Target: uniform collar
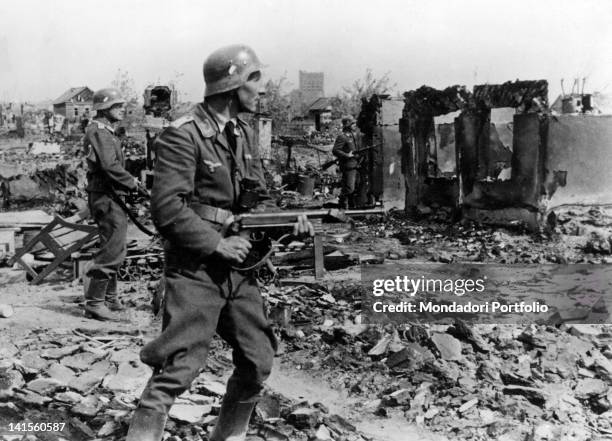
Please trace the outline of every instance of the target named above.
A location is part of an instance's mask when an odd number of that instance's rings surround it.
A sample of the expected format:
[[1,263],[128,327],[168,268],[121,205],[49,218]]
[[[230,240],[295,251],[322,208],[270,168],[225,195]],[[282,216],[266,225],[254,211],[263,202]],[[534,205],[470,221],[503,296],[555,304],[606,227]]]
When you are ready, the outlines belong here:
[[203,122],[207,122],[216,133],[223,133],[226,125],[229,121],[233,122],[235,128],[234,131],[236,136],[241,136],[241,132],[238,125],[246,126],[246,122],[239,116],[234,117],[228,121],[223,121],[215,111],[204,102],[202,102],[196,106],[194,113],[195,116]]
[[108,120],[107,118],[102,117],[100,118],[96,118],[91,122],[95,122],[98,126],[99,128],[103,128],[108,130],[112,133],[114,134],[115,133],[114,129],[111,124]]

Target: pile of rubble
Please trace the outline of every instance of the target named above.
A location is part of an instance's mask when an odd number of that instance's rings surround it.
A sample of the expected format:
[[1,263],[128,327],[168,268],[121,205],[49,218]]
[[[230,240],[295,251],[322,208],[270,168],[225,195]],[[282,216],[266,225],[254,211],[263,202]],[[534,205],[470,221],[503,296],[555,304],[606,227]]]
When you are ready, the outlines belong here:
[[405,246],[397,256],[397,251],[392,251],[396,258],[413,258],[444,263],[473,262],[493,262],[505,264],[534,264],[551,263],[560,264],[583,263],[595,264],[612,262],[609,256],[611,252],[612,218],[596,209],[580,211],[576,209],[559,215],[555,225],[550,231],[534,234],[518,229],[506,229],[493,226],[482,226],[470,221],[454,222],[455,214],[450,207],[420,207],[417,219],[409,219],[401,213],[393,211],[383,225],[374,223],[364,234],[397,239]]
[[[137,404],[138,397],[151,373],[150,369],[139,361],[138,351],[142,338],[138,333],[115,332],[103,335],[83,330],[69,331],[41,329],[17,341],[2,343],[0,373],[0,421],[17,425],[37,424],[41,429],[30,433],[28,440],[64,440],[85,439],[114,440],[125,436],[131,415]],[[331,441],[335,440],[362,441],[366,439],[357,433],[355,427],[339,416],[333,415],[320,403],[295,402],[267,391],[258,405],[251,422],[250,434],[253,441],[304,440]],[[206,372],[198,377],[189,391],[180,396],[171,410],[164,439],[172,441],[196,441],[207,440],[219,412],[221,398],[225,392],[225,384],[217,374],[231,372],[231,355],[220,341],[214,341],[214,356],[210,358]],[[0,434],[0,440],[6,441],[16,438]],[[52,431],[46,428],[47,423],[51,424]],[[52,425],[60,422],[61,428]]]
[[271,307],[270,316],[278,325],[283,338],[283,361],[320,378],[324,378],[334,387],[345,388],[361,400],[360,417],[365,418],[403,416],[409,421],[460,439],[541,440],[576,440],[609,439],[612,433],[612,326],[578,325],[555,327],[536,326],[480,325],[469,327],[460,321],[450,325],[368,326],[363,324],[359,309],[361,295],[358,280],[349,285],[345,280],[328,290],[320,286],[303,286],[268,290],[267,296]]

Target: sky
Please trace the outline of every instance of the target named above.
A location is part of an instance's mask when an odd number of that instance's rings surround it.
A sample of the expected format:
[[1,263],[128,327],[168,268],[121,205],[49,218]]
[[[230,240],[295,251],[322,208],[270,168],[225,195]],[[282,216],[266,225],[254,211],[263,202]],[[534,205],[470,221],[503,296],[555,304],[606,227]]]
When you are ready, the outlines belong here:
[[149,84],[174,80],[178,85],[182,100],[199,101],[203,94],[202,62],[211,51],[228,44],[243,43],[252,46],[266,66],[264,78],[287,78],[288,88],[298,88],[298,70],[325,72],[325,95],[332,96],[364,75],[369,67],[378,78],[388,72],[396,93],[426,85],[441,88],[452,85],[494,84],[517,79],[549,79],[551,102],[560,91],[560,79],[564,77],[566,92],[570,91],[574,78],[586,78],[586,91],[612,92],[612,1],[606,0],[455,0],[353,0],[147,0],[106,0],[102,2],[79,0],[0,0],[0,101],[40,101],[57,98],[69,87],[86,85],[94,90],[109,86],[120,68],[131,76],[139,93]]

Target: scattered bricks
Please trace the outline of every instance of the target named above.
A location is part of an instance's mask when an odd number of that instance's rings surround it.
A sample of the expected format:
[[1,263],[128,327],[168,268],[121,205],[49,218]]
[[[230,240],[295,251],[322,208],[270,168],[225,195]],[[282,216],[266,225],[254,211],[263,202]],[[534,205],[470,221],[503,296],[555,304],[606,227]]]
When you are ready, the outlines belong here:
[[287,434],[291,435],[291,431],[286,431],[288,434],[281,432],[282,427],[279,428],[266,425],[259,427],[258,432],[259,435],[263,436],[266,441],[291,441],[291,439]]
[[386,359],[386,364],[389,368],[397,370],[410,370],[419,369],[426,361],[434,358],[432,353],[427,349],[415,343],[410,343],[402,350],[392,354]]
[[71,391],[67,391],[65,392],[61,392],[54,395],[54,400],[60,402],[66,403],[69,404],[73,404],[80,403],[84,398],[83,396],[75,392]]
[[604,237],[596,232],[592,232],[590,238],[587,242],[584,247],[584,251],[587,253],[599,254],[603,254],[608,255],[612,253],[612,245],[609,239]]
[[59,363],[54,363],[45,371],[46,375],[64,385],[70,385],[76,380],[76,376],[74,372],[69,368]]
[[317,409],[312,409],[303,407],[295,410],[287,417],[287,422],[292,425],[296,428],[301,430],[308,429],[313,429],[317,424],[320,413]]
[[169,414],[170,418],[184,422],[192,424],[198,423],[204,416],[210,414],[212,410],[212,405],[179,404],[174,404],[170,410]]
[[[113,409],[124,410],[132,410],[136,407],[134,403],[139,399],[134,395],[128,394],[124,394],[118,393],[120,394],[115,394],[110,403],[110,405]],[[197,404],[202,404],[201,402]]]
[[26,386],[29,391],[35,392],[42,395],[47,395],[51,394],[60,388],[64,386],[62,383],[54,379],[48,378],[39,378],[29,382]]
[[19,359],[16,363],[24,374],[37,374],[49,366],[50,362],[40,357],[36,351],[22,353]]
[[101,382],[107,375],[111,375],[115,372],[112,364],[105,359],[94,364],[91,369],[81,374],[69,387],[83,394],[87,394]]
[[221,382],[216,380],[204,379],[198,386],[204,393],[208,393],[208,395],[214,395],[221,396],[225,394],[226,390],[226,386]]
[[387,351],[390,344],[394,337],[394,334],[386,334],[377,342],[375,346],[370,349],[368,353],[369,356],[379,356],[384,355]]
[[419,410],[428,408],[432,398],[431,388],[432,384],[427,382],[423,382],[419,387],[413,397],[410,403],[410,410]]
[[89,395],[83,399],[80,403],[75,404],[70,410],[75,414],[85,417],[92,418],[97,415],[101,407],[101,403],[99,399],[94,395]]
[[411,391],[408,389],[400,389],[396,391],[383,398],[382,404],[390,407],[401,406],[410,404],[411,395]]
[[180,397],[181,398],[192,403],[196,404],[200,404],[205,405],[212,404],[217,400],[213,397],[200,394],[193,394],[188,392],[184,392]]
[[574,391],[576,398],[581,399],[587,399],[591,397],[596,396],[604,395],[608,390],[607,384],[603,381],[598,379],[590,378],[580,379],[577,384]]
[[108,421],[104,423],[104,425],[97,431],[97,436],[102,438],[107,437],[111,435],[116,432],[119,428],[119,426],[113,421]]
[[601,378],[608,381],[612,381],[612,360],[607,359],[604,355],[597,351],[593,351],[592,357],[593,363],[591,368],[595,370]]
[[433,211],[431,207],[422,204],[418,204],[416,208],[416,211],[418,215],[422,216],[426,216],[432,214]]
[[95,438],[95,433],[84,423],[77,418],[74,417],[69,420],[69,426],[73,435],[73,439],[90,439]]
[[77,378],[69,387],[73,389],[79,392],[79,393],[86,394],[92,391],[103,379],[98,375],[87,372]]
[[458,410],[459,414],[464,415],[470,410],[479,402],[478,398],[474,398],[461,405]]
[[62,364],[68,367],[78,371],[85,371],[91,368],[93,364],[101,358],[99,355],[94,354],[90,352],[80,352],[66,357],[64,357],[61,361]]
[[510,385],[503,388],[503,393],[507,395],[520,395],[525,397],[528,401],[537,406],[543,406],[546,402],[546,397],[540,389],[515,385]]
[[428,409],[426,413],[423,416],[425,420],[429,420],[433,418],[440,413],[440,411],[437,407],[433,407],[429,409]]
[[483,337],[482,337],[466,324],[460,320],[456,320],[453,326],[449,328],[448,333],[458,338],[466,341],[472,345],[475,351],[485,353],[491,352],[491,348],[490,344],[485,341]]
[[13,395],[12,394],[13,389],[22,387],[25,383],[25,382],[21,373],[15,370],[0,370],[0,399]]
[[462,358],[461,349],[462,351],[461,342],[452,336],[448,334],[437,333],[432,335],[431,340],[440,353],[442,359],[450,361],[453,360],[461,360]]
[[120,364],[116,375],[109,375],[104,379],[103,386],[109,390],[121,392],[128,392],[143,389],[151,374],[150,368],[138,361],[133,361],[131,362],[124,362]]
[[0,403],[0,421],[13,421],[17,422],[21,420],[23,416],[23,411],[17,407],[14,403]]
[[339,433],[348,432],[354,432],[358,429],[355,426],[342,417],[334,414],[335,415],[330,415],[323,418],[323,422],[331,431]]
[[266,394],[261,397],[258,401],[256,407],[256,414],[264,421],[280,417],[281,413],[281,405],[280,401],[277,397],[270,395]]
[[554,425],[546,422],[539,424],[533,428],[532,441],[552,441],[556,440],[560,438],[560,434],[558,430],[556,430]]
[[15,399],[21,402],[26,405],[42,406],[50,402],[51,400],[50,398],[43,396],[31,391],[22,389],[15,389],[15,393],[14,395]]
[[4,341],[0,341],[0,360],[9,359],[15,356],[19,351],[17,347],[13,344],[10,342],[6,341],[2,340]]
[[44,350],[41,354],[42,357],[48,359],[59,359],[64,357],[69,356],[75,353],[80,350],[80,345],[72,345],[68,346],[54,348],[48,348]]
[[574,324],[569,327],[568,332],[573,335],[578,336],[595,337],[603,333],[601,326],[592,325],[588,324]]
[[314,441],[333,441],[333,439],[329,430],[325,425],[320,425],[315,434]]

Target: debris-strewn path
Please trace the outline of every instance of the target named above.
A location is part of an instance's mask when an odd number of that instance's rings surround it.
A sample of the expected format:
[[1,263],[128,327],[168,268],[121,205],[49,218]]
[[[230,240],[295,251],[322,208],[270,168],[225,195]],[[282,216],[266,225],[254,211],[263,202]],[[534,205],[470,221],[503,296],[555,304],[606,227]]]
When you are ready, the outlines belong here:
[[[461,321],[450,325],[402,325],[368,326],[363,324],[357,268],[351,267],[331,272],[322,283],[312,280],[310,264],[299,264],[281,270],[282,286],[265,285],[263,290],[281,342],[276,368],[251,424],[251,440],[314,440],[323,441],[472,439],[514,441],[558,440],[573,441],[612,439],[612,330],[610,326],[552,325],[465,326]],[[140,346],[158,332],[159,325],[150,310],[155,285],[142,280],[121,284],[128,307],[123,323],[109,324],[83,318],[80,286],[56,274],[40,287],[28,285],[21,270],[0,269],[0,303],[11,304],[15,314],[0,321],[0,427],[3,440],[121,440],[150,370],[137,359]],[[537,234],[449,222],[453,214],[448,210],[422,207],[420,221],[393,214],[386,222],[358,223],[350,237],[341,233],[328,241],[340,253],[354,254],[371,262],[404,259],[410,262],[490,262],[499,264],[582,263],[608,263],[612,252],[610,217],[604,210],[578,208],[557,215],[547,231]],[[167,440],[201,441],[208,438],[231,367],[230,352],[220,341],[216,341],[207,367],[189,392],[179,398],[167,427]],[[6,432],[12,423],[39,423],[38,432],[26,436]],[[42,431],[40,423],[65,423],[60,435]]]
[[[123,322],[110,324],[87,319],[82,316],[80,286],[59,279],[34,288],[23,281],[21,272],[4,269],[0,271],[2,279],[2,301],[14,305],[14,316],[0,320],[0,440],[83,440],[87,439],[120,440],[125,436],[131,413],[150,373],[150,369],[138,361],[139,347],[159,330],[159,325],[150,312],[150,295],[144,284],[123,284],[130,308]],[[375,423],[370,421],[372,415],[361,415],[354,399],[345,402],[346,391],[332,389],[321,379],[278,362],[268,390],[258,407],[251,426],[251,440],[389,440],[430,439],[415,435],[424,432],[416,429],[403,418],[381,419]],[[225,380],[231,370],[230,352],[220,341],[216,341],[207,367],[189,392],[179,398],[167,426],[168,440],[204,440],[214,421],[224,389]],[[30,432],[27,437],[10,429],[21,423],[39,423],[35,432]],[[48,433],[46,423],[65,423],[60,431]]]

